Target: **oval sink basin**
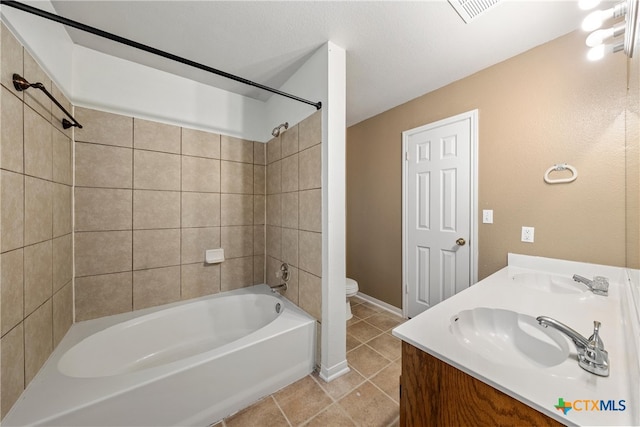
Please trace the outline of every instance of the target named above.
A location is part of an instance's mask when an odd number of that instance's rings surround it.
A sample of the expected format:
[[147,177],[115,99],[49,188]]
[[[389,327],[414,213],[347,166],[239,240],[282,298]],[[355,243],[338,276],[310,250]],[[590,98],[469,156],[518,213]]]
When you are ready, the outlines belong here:
[[572,294],[581,295],[589,292],[588,288],[583,284],[577,282],[572,279],[573,278],[541,273],[521,273],[512,275],[512,279],[515,284],[535,290],[558,294]]
[[523,368],[544,367],[549,367],[557,365],[565,361],[570,354],[570,347],[567,339],[554,329],[541,327],[534,317],[508,310],[480,307],[463,311],[452,317],[450,330],[456,337],[461,344],[491,362]]

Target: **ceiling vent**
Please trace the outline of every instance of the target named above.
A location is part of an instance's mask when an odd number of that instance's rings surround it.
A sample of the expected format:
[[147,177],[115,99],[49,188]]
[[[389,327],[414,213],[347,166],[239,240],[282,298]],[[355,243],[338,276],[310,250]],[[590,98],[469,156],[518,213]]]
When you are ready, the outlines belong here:
[[475,19],[480,15],[498,4],[501,0],[448,0],[452,6],[464,21],[465,23],[469,23]]

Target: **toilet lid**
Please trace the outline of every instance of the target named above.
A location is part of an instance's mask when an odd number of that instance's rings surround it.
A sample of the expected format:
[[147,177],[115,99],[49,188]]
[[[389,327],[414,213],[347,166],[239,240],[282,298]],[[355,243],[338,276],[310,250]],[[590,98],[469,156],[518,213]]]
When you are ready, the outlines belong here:
[[358,284],[355,280],[348,278],[346,278],[346,293],[349,294],[356,293],[358,290]]

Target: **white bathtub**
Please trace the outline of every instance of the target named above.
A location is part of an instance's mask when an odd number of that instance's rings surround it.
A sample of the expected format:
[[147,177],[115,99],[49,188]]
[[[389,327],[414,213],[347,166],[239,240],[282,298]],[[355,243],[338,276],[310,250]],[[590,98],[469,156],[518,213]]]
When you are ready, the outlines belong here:
[[316,321],[287,300],[272,293],[265,284],[227,293],[75,324],[2,422],[3,426],[16,425],[114,426],[209,425],[267,395],[305,376],[314,369]]

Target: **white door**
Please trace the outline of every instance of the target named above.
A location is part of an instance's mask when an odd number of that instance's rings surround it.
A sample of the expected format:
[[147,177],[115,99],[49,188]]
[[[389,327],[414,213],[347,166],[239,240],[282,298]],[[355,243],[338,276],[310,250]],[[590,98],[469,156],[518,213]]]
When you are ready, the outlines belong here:
[[404,165],[403,172],[403,272],[405,291],[403,308],[405,316],[412,317],[464,289],[474,282],[477,275],[475,263],[476,182],[477,110],[403,132]]

